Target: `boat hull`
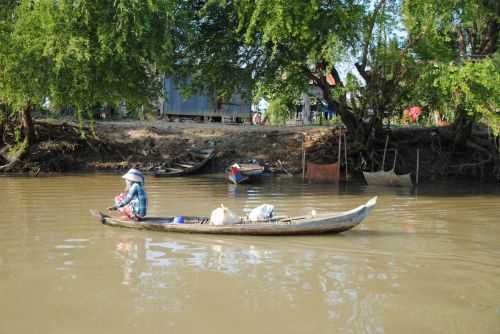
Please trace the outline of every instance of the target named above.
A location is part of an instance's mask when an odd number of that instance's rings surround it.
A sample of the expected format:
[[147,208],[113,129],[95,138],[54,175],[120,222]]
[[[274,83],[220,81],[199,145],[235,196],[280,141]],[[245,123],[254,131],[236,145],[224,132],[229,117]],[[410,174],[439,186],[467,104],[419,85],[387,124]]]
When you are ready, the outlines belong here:
[[192,155],[201,160],[194,163],[190,167],[180,165],[176,168],[168,168],[164,170],[154,172],[154,176],[159,177],[176,177],[194,174],[200,170],[207,165],[209,161],[213,159],[216,153],[214,149],[205,149],[201,150],[193,150],[191,153]]
[[233,171],[231,166],[226,171],[226,176],[229,181],[234,184],[249,183],[253,183],[261,180],[264,175],[264,167],[257,164],[240,164],[240,166],[237,170],[237,172]]
[[292,217],[283,217],[264,222],[255,223],[243,222],[238,224],[228,225],[211,225],[207,217],[184,217],[185,223],[181,224],[174,223],[174,217],[151,217],[139,222],[117,218],[94,211],[93,214],[105,225],[155,231],[170,232],[211,234],[246,235],[302,235],[336,233],[340,233],[352,229],[363,221],[369,214],[376,204],[377,197],[374,197],[364,204],[352,210],[338,213],[327,213],[314,216]]
[[256,173],[242,173],[241,177],[240,178],[234,177],[236,176],[230,173],[227,173],[227,178],[231,183],[236,184],[241,184],[256,183],[262,180],[264,174],[263,172],[260,172]]

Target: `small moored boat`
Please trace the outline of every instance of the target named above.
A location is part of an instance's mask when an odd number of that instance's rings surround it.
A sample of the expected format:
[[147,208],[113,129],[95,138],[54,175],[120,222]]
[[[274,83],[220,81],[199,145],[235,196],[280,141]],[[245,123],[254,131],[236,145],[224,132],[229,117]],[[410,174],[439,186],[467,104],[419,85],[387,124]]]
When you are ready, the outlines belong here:
[[261,178],[264,174],[265,168],[255,163],[237,163],[230,166],[227,171],[227,179],[231,182],[235,184],[246,183],[251,183],[256,181]]
[[242,216],[240,223],[228,225],[216,225],[210,224],[208,217],[181,217],[148,217],[138,222],[110,216],[96,211],[91,211],[103,224],[112,226],[148,230],[170,232],[217,234],[248,235],[294,235],[338,233],[352,229],[367,217],[376,204],[377,197],[373,197],[372,199],[356,208],[349,211],[334,213],[325,213],[295,217],[278,216],[265,221],[257,222],[251,222]]
[[206,165],[215,155],[215,149],[210,148],[208,149],[194,149],[190,151],[188,155],[190,160],[186,161],[181,161],[174,163],[173,167],[169,167],[160,169],[155,171],[154,175],[158,177],[165,177],[182,176],[196,173],[198,171]]

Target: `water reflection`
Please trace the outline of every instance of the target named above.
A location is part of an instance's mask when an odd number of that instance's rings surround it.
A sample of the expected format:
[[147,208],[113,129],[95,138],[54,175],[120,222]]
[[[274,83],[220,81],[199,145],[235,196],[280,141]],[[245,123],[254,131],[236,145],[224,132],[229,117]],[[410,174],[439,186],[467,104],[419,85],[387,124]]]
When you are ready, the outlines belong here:
[[55,263],[56,267],[55,266],[56,271],[65,273],[60,278],[74,280],[78,278],[78,270],[75,269],[75,266],[78,266],[78,261],[77,259],[80,254],[79,254],[83,249],[87,248],[90,240],[85,238],[68,238],[59,243],[54,246],[54,250],[49,252],[47,256],[47,261]]
[[124,238],[117,241],[116,247],[116,253],[122,263],[123,278],[121,283],[125,285],[129,285],[131,281],[132,274],[134,270],[133,268],[135,263],[139,260],[139,245],[131,238]]
[[[116,253],[121,263],[123,274],[122,284],[134,286],[140,289],[141,296],[154,305],[161,304],[168,311],[178,310],[179,305],[190,303],[189,296],[200,288],[199,284],[208,289],[210,285],[222,283],[213,280],[210,273],[216,273],[217,280],[228,283],[227,289],[231,292],[235,287],[231,282],[242,280],[247,283],[242,291],[240,284],[233,293],[249,295],[256,293],[260,296],[265,295],[268,300],[282,301],[291,309],[300,309],[307,300],[313,296],[320,297],[315,303],[315,310],[324,310],[326,318],[332,320],[344,319],[355,328],[374,329],[382,327],[382,317],[378,311],[391,291],[396,291],[401,287],[400,277],[401,265],[397,259],[392,259],[382,268],[375,269],[379,260],[369,257],[361,261],[354,261],[348,251],[343,253],[329,247],[325,244],[321,247],[308,247],[316,243],[310,238],[296,239],[285,242],[278,238],[253,241],[252,239],[228,237],[222,239],[202,236],[166,236],[148,235],[141,237],[129,237],[116,243]],[[247,311],[258,311],[259,305],[250,303],[236,306]],[[167,289],[171,292],[159,294],[157,289]],[[361,314],[372,314],[369,320]],[[177,302],[171,302],[172,295],[176,296]],[[192,277],[186,282],[187,272]],[[143,302],[140,306],[147,309],[147,305]],[[324,241],[336,241],[325,237]],[[193,281],[193,277],[198,277],[199,281]]]

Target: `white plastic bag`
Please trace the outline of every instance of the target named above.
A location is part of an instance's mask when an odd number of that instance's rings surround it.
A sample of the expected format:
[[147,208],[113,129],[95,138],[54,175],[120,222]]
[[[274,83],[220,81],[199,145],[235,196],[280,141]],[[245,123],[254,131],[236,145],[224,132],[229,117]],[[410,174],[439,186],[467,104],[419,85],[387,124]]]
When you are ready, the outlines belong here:
[[263,204],[253,209],[248,216],[249,220],[253,222],[265,220],[272,218],[274,211],[274,206],[269,204]]
[[235,224],[240,222],[240,218],[222,204],[221,203],[221,207],[216,209],[212,211],[210,219],[210,223],[216,225],[220,225]]

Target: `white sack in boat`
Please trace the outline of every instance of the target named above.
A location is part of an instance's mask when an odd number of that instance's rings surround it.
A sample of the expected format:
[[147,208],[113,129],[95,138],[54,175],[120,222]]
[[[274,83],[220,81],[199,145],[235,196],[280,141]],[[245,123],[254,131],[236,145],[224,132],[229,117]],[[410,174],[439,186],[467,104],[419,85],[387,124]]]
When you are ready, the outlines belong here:
[[274,206],[269,204],[262,204],[251,211],[248,217],[250,221],[254,222],[259,221],[266,220],[272,218],[274,211]]
[[240,218],[222,204],[221,203],[221,207],[216,209],[212,211],[210,219],[210,223],[216,225],[220,225],[235,224],[240,222]]

